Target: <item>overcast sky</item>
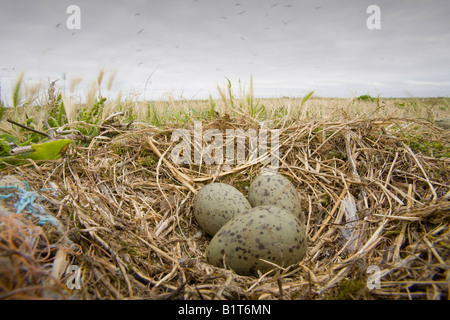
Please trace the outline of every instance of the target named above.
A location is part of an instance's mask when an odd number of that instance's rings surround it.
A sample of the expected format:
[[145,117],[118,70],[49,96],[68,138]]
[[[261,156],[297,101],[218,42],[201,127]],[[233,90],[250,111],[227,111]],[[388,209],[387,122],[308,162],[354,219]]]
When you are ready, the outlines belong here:
[[[29,85],[40,79],[44,81],[60,79],[57,83],[69,96],[71,79],[80,78],[84,80],[77,86],[78,92],[85,92],[102,68],[105,72],[104,86],[111,75],[116,74],[110,93],[103,89],[104,95],[111,95],[121,90],[124,95],[132,91],[139,92],[147,99],[165,98],[169,92],[176,98],[195,99],[218,95],[217,85],[224,86],[229,78],[237,93],[240,80],[247,88],[252,74],[255,94],[260,97],[302,96],[314,89],[317,96],[347,97],[369,94],[373,96],[450,96],[450,1],[421,0],[361,0],[357,1],[317,0],[304,1],[292,0],[180,0],[152,1],[2,0],[0,4],[0,72],[3,100],[11,96],[10,86],[22,70]],[[66,21],[72,16],[66,12],[69,5],[76,5],[81,9],[79,30],[69,30]],[[381,13],[380,29],[368,29],[367,21],[371,15],[366,9],[371,5],[378,5]]]

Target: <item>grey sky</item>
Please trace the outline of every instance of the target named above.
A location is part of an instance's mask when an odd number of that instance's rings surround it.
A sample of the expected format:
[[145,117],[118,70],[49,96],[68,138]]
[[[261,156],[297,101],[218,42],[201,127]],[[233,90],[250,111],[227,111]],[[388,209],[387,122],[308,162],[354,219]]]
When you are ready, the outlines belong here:
[[[366,94],[388,96],[450,96],[450,1],[445,1],[327,0],[304,1],[292,0],[223,0],[111,1],[1,0],[0,5],[0,72],[3,100],[11,95],[10,85],[22,70],[30,84],[40,79],[44,81],[60,79],[57,83],[69,93],[69,81],[74,78],[83,78],[77,90],[83,94],[102,68],[105,72],[105,80],[116,71],[115,80],[110,95],[122,90],[124,95],[130,92],[143,92],[147,79],[152,75],[145,91],[145,98],[159,99],[170,93],[176,98],[194,99],[217,95],[217,85],[223,86],[229,77],[237,93],[240,80],[248,88],[250,75],[253,75],[255,94],[260,97],[301,96],[314,89],[319,96],[345,97]],[[66,27],[67,7],[74,4],[81,8],[81,29],[73,31]],[[374,4],[381,8],[381,30],[369,30],[365,24],[368,18],[367,7]],[[65,72],[67,81],[61,79]]]

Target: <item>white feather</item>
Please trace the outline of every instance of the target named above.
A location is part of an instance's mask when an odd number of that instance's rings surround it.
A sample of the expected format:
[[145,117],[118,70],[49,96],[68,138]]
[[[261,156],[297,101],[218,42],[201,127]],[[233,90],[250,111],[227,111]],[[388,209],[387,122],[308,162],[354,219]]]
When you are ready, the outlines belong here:
[[354,198],[350,195],[341,201],[341,210],[343,210],[346,218],[346,222],[345,226],[341,230],[343,236],[345,240],[349,242],[348,249],[352,250],[354,246],[354,241],[356,237],[355,232],[354,234],[355,229],[357,216],[356,215],[356,203]]

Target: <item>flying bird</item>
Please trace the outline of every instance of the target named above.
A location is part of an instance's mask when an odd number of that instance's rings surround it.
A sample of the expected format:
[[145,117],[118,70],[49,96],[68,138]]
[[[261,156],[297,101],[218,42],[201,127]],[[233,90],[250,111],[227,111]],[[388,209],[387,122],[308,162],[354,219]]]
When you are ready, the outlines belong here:
[[54,26],[57,28],[59,28],[61,25],[61,23],[59,23]]
[[284,24],[285,25],[287,25],[289,21],[285,22],[287,21],[281,20]]
[[137,33],[137,35],[139,35],[143,32],[144,28],[142,29],[140,29]]
[[237,14],[242,15],[245,13],[246,13],[246,11],[242,11]]
[[278,5],[278,3],[276,3],[274,4],[269,8],[272,8]]
[[133,16],[136,17],[140,15],[140,13],[137,13]]

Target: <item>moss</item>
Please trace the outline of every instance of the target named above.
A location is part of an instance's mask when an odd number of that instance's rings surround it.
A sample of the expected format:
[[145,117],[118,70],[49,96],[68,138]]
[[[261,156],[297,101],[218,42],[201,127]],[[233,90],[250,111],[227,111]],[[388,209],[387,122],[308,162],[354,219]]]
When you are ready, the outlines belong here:
[[420,135],[415,136],[405,136],[408,140],[409,147],[415,152],[419,152],[431,156],[435,156],[436,158],[449,157],[450,153],[450,145],[444,145],[438,141],[433,141],[426,138]]
[[327,194],[326,195],[322,197],[320,201],[321,201],[321,205],[325,208],[327,208],[331,203],[331,196]]
[[244,194],[246,194],[248,192],[248,188],[249,188],[251,183],[250,182],[249,180],[238,180],[240,181],[236,181],[235,184],[236,189],[237,189]]
[[143,256],[143,255],[137,248],[133,247],[129,247],[128,249],[128,253],[133,256]]
[[143,157],[139,157],[138,159],[138,163],[143,166],[146,167],[153,167],[157,162],[155,158],[151,156],[147,156]]
[[450,152],[447,152],[443,153],[436,155],[436,158],[450,158]]
[[127,150],[122,144],[118,143],[119,144],[111,144],[110,147],[111,151],[116,154],[120,156],[122,156],[126,154]]
[[362,278],[351,279],[343,280],[334,291],[325,295],[324,298],[328,300],[345,300],[364,299],[366,296],[366,289],[367,287],[366,280]]

